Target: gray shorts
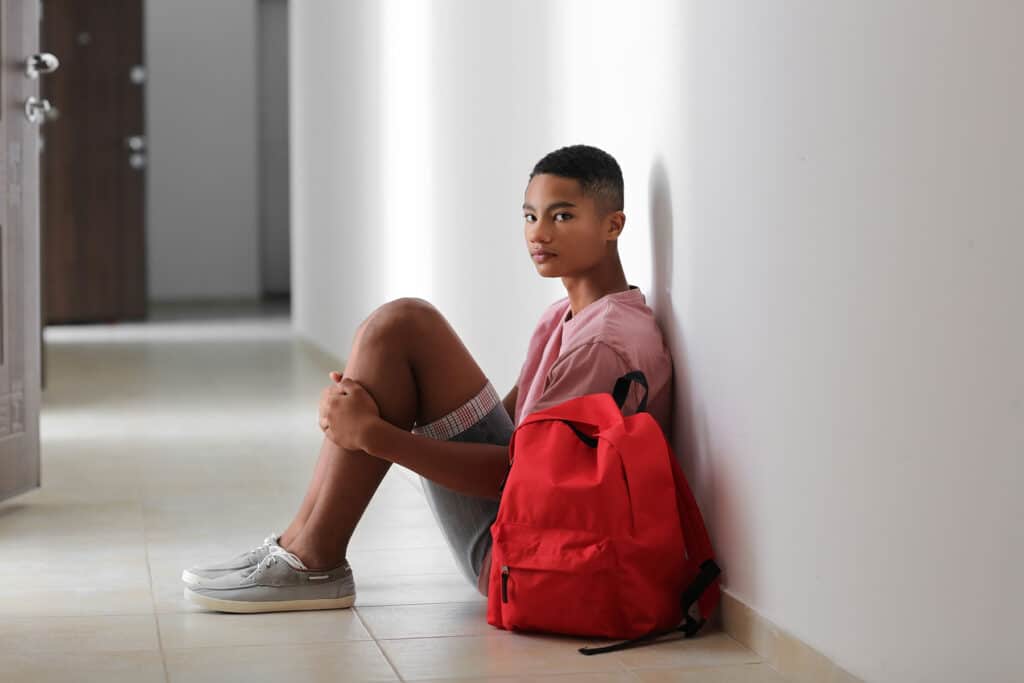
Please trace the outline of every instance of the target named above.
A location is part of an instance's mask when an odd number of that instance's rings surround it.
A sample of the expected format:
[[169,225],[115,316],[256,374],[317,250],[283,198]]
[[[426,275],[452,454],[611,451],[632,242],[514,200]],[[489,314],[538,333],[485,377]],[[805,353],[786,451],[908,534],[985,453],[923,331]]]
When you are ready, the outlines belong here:
[[[476,497],[456,492],[420,475],[426,499],[454,555],[460,571],[474,586],[478,586],[483,560],[491,544],[490,526],[496,519],[499,501]],[[412,432],[433,438],[455,441],[489,443],[507,446],[514,430],[514,424],[489,380],[478,394],[462,406],[443,417],[426,425],[413,427]]]

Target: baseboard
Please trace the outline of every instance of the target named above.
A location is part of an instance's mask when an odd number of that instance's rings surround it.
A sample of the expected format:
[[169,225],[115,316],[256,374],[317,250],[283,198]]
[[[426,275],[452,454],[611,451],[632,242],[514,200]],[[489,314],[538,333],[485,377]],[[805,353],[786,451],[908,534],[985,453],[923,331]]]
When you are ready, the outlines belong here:
[[722,629],[734,639],[764,658],[768,664],[794,683],[865,683],[842,668],[827,657],[796,637],[782,629],[723,588],[720,613]]

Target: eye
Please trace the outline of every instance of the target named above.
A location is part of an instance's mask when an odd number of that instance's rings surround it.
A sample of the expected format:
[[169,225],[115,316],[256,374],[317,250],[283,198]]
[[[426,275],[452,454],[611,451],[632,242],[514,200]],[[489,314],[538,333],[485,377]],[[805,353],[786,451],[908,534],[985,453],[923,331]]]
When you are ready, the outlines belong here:
[[555,216],[556,220],[558,216],[565,216],[571,219],[572,215],[572,214],[564,212],[560,212],[555,214]]
[[533,218],[533,216],[532,214],[525,214],[524,217],[525,218],[527,222],[533,222],[529,219]]

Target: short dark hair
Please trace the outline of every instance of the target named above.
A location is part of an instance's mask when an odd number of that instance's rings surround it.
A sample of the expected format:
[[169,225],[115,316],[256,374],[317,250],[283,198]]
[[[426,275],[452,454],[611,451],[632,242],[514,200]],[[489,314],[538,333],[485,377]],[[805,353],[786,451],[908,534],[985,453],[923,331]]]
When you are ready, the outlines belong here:
[[592,197],[603,212],[622,211],[624,204],[624,185],[621,170],[616,160],[608,153],[596,147],[579,144],[560,148],[547,154],[535,165],[529,177],[544,173],[577,179],[585,196]]

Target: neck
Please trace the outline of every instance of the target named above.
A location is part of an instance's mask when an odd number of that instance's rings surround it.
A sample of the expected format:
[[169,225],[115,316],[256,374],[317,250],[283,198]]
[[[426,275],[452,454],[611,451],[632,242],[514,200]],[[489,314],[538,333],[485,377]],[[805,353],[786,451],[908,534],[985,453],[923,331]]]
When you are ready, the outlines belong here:
[[571,276],[565,276],[561,278],[567,292],[573,316],[589,304],[608,294],[629,290],[629,285],[616,252],[604,262],[588,272]]

